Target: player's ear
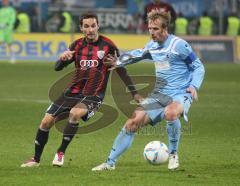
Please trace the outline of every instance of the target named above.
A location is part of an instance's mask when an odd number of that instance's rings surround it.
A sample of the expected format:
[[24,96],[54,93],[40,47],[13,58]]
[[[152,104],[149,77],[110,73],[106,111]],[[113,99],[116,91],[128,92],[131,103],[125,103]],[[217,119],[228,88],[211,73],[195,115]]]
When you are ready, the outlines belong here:
[[82,33],[82,27],[83,26],[79,25],[79,28]]

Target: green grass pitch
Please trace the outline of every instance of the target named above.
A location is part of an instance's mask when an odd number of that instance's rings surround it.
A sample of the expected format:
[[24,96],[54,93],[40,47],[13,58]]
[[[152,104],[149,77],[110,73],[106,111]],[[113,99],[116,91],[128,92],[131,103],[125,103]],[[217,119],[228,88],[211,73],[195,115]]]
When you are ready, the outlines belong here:
[[[51,166],[52,159],[61,141],[61,135],[54,127],[51,131],[49,141],[43,154],[40,167],[29,169],[20,168],[21,163],[33,155],[35,133],[41,119],[49,103],[48,96],[48,89],[54,81],[71,69],[67,69],[63,72],[55,72],[53,69],[54,63],[25,63],[12,65],[7,63],[0,63],[0,170],[0,185],[122,185],[200,185],[240,185],[240,106],[240,65],[232,64],[206,64],[206,74],[204,82],[199,94],[199,102],[193,104],[189,114],[191,130],[182,133],[180,148],[180,170],[171,173],[167,169],[167,164],[159,166],[152,166],[143,160],[142,156],[144,145],[152,140],[161,140],[167,143],[167,137],[165,132],[160,132],[159,128],[154,132],[138,133],[132,146],[119,160],[115,171],[97,173],[91,172],[91,168],[103,162],[107,157],[113,141],[124,123],[126,119],[121,113],[115,123],[105,128],[89,134],[79,135],[74,139],[66,154],[64,167],[58,168]],[[127,67],[132,74],[152,74],[154,66],[143,63]],[[112,104],[112,98],[108,89],[105,100],[108,104]],[[182,123],[183,127],[189,127]]]

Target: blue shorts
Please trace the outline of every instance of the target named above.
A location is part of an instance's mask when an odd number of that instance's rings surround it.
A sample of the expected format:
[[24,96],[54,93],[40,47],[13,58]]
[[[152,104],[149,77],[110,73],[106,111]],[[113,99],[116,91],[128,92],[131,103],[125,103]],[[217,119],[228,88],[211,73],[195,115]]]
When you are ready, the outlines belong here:
[[[167,105],[164,105],[160,104],[158,100],[154,98],[150,97],[148,97],[142,101],[141,104],[145,111],[148,115],[151,120],[151,125],[153,125],[153,126],[159,122],[160,122],[163,120],[164,116],[164,112],[165,108]],[[185,93],[183,94],[178,94],[172,97],[172,101],[174,101],[178,102],[182,105],[184,110],[182,115],[183,115],[185,121],[188,121],[187,114],[190,108],[192,101],[192,97],[190,93]],[[171,102],[168,103],[168,104],[169,105]]]

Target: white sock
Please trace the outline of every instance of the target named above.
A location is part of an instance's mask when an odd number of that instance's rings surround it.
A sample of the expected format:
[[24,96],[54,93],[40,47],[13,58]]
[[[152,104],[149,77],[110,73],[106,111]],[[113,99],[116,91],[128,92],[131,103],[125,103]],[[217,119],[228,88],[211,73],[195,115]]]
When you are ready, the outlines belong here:
[[14,64],[16,61],[15,57],[15,53],[13,45],[11,45],[9,46],[10,50],[10,63]]

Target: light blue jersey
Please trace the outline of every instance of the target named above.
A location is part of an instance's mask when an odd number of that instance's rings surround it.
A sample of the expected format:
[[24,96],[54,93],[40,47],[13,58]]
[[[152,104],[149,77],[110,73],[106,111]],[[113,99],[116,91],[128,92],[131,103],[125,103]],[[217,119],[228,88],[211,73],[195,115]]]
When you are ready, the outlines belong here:
[[131,56],[136,59],[131,61],[130,63],[139,62],[137,61],[149,59],[155,64],[155,74],[157,79],[154,91],[157,91],[172,97],[173,96],[180,93],[185,93],[187,88],[192,85],[197,91],[200,87],[204,77],[204,67],[200,60],[196,56],[191,47],[186,41],[180,38],[173,35],[169,35],[165,42],[162,44],[153,41],[149,41],[143,49],[138,49],[128,52]]
[[[151,94],[140,103],[142,107],[149,117],[151,125],[154,125],[166,118],[165,115],[165,108],[173,102],[179,102],[183,108],[183,112],[182,115],[186,121],[188,121],[187,114],[192,102],[192,97],[191,93],[187,92],[187,88],[191,86],[197,89],[199,89],[203,80],[205,71],[202,63],[196,56],[189,44],[185,41],[173,35],[168,35],[168,37],[163,44],[152,41],[148,42],[144,49],[139,49],[131,51],[120,56],[117,62],[117,66],[121,66],[138,62],[138,61],[150,59],[155,65],[156,82],[155,87]],[[115,140],[111,151],[108,157],[107,163],[109,167],[115,168],[114,166],[119,156],[131,146],[134,138],[134,132],[127,130],[125,125]],[[175,155],[171,157],[177,157],[178,148],[181,132],[181,123],[178,117],[178,119],[167,121],[167,129],[169,145],[168,148],[170,154]]]
[[198,90],[200,87],[203,80],[205,71],[203,65],[199,59],[193,51],[190,45],[184,40],[180,38],[173,35],[168,35],[168,37],[162,45],[157,42],[152,41],[154,40],[149,41],[143,49],[139,49],[133,50],[127,53],[122,55],[117,63],[120,66],[124,65],[138,62],[142,60],[147,61],[153,62],[155,65],[155,70],[156,80],[155,87],[151,94],[141,104],[151,119],[153,124],[154,124],[160,121],[164,118],[164,108],[173,101],[179,102],[184,108],[183,115],[187,122],[187,113],[191,105],[192,101],[192,95],[189,93],[187,93],[187,88],[191,86]]

